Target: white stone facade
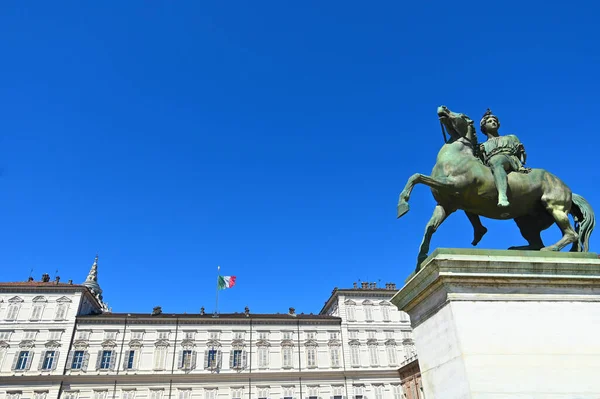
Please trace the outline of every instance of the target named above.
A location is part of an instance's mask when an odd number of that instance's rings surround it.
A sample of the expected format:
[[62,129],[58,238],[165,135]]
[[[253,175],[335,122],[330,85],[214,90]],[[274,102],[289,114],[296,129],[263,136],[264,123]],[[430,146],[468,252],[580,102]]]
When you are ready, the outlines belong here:
[[143,314],[109,313],[96,292],[83,285],[29,282],[25,283],[0,283],[0,399],[245,399],[350,399],[402,399],[398,369],[410,352],[411,343],[408,317],[389,303],[396,289],[360,288],[334,291],[319,315],[295,314],[291,308],[288,314],[253,314],[249,312],[214,316],[207,314]]

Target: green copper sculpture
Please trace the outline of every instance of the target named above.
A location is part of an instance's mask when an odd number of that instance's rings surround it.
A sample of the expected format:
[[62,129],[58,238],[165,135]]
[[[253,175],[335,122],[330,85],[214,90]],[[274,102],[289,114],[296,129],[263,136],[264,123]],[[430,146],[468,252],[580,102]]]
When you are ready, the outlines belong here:
[[[509,248],[525,250],[559,251],[571,243],[571,251],[588,252],[589,239],[595,224],[594,212],[589,204],[583,197],[572,193],[568,186],[554,175],[542,169],[530,169],[523,166],[526,158],[524,148],[515,135],[498,136],[499,119],[488,110],[480,122],[481,129],[489,139],[479,146],[473,120],[463,114],[455,113],[442,105],[438,109],[438,118],[451,137],[438,153],[437,161],[430,176],[419,174],[411,176],[400,195],[397,210],[398,219],[409,211],[408,201],[415,185],[419,183],[429,186],[437,203],[432,216],[427,224],[417,259],[417,272],[428,253],[432,235],[446,218],[457,210],[464,210],[474,229],[474,239],[471,245],[476,245],[487,231],[480,221],[480,216],[503,220],[514,219],[528,245]],[[550,246],[544,246],[540,233],[556,222],[562,233],[561,240]],[[575,228],[571,226],[568,215],[574,216]]]

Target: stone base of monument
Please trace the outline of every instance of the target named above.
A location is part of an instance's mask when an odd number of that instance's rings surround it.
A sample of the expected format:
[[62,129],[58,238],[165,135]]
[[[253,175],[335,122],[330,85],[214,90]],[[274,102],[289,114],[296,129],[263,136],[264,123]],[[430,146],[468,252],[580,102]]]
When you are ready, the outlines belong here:
[[391,301],[410,315],[426,399],[474,398],[479,399],[524,398],[548,399],[600,398],[600,260],[595,253],[571,253],[450,249],[437,249],[423,264],[421,271],[410,279]]

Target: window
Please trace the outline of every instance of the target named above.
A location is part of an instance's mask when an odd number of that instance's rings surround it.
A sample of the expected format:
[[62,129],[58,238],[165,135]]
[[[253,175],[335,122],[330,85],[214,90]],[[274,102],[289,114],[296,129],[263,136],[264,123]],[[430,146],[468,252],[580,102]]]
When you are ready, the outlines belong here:
[[231,351],[231,354],[230,367],[234,369],[241,368],[245,367],[244,363],[244,351],[239,349],[238,349]]
[[142,331],[132,331],[131,335],[131,339],[138,340],[142,340],[144,332]]
[[8,331],[4,330],[6,331],[0,331],[0,340],[9,341],[12,331]]
[[306,339],[309,340],[316,340],[316,333],[314,332],[306,332]]
[[216,399],[217,395],[217,389],[205,389],[205,399]]
[[340,367],[340,352],[339,347],[335,346],[334,346],[330,348],[330,355],[331,367]]
[[220,332],[218,331],[210,331],[209,336],[210,339],[213,340],[219,340]]
[[306,348],[307,358],[307,367],[312,368],[316,367],[317,366],[316,359],[316,352],[317,352],[315,347],[308,347]]
[[35,340],[37,335],[37,332],[39,331],[30,330],[26,330],[28,331],[24,331],[24,340]]
[[34,394],[34,399],[46,399],[48,395],[48,391],[35,391]]
[[403,331],[401,332],[402,334],[402,338],[405,339],[411,339],[411,332],[409,331]]
[[57,307],[56,313],[55,320],[65,320],[66,318],[67,308],[68,304],[64,303],[59,303]]
[[368,321],[373,321],[373,317],[372,306],[370,305],[365,305],[364,308],[365,316],[365,320]]
[[386,331],[384,332],[386,340],[390,339],[394,339],[394,332],[392,331]]
[[15,321],[17,318],[18,313],[20,308],[20,304],[18,303],[10,303],[8,307],[6,319],[8,321]]
[[195,368],[196,355],[195,352],[189,349],[184,350],[180,351],[180,357],[178,362],[178,366],[180,369],[189,370]]
[[20,351],[16,353],[15,362],[13,366],[13,370],[17,370],[21,371],[28,370],[30,366],[32,358],[32,353],[29,351]]
[[293,386],[291,387],[283,387],[283,391],[284,399],[293,399],[294,395],[294,388]]
[[375,397],[375,399],[383,399],[383,386],[381,385],[374,385]]
[[346,311],[347,315],[347,320],[350,321],[354,321],[356,320],[355,309],[355,305],[347,305]]
[[360,365],[360,349],[359,345],[350,345],[350,347],[351,365],[354,367],[359,367]]
[[258,367],[260,368],[264,368],[268,367],[269,350],[268,347],[262,346],[263,347],[258,347]]
[[259,340],[268,340],[268,332],[258,332]]
[[350,330],[348,331],[349,337],[349,339],[358,339],[358,331],[356,330]]
[[268,399],[269,397],[269,388],[267,387],[258,387],[258,398],[261,399]]
[[114,351],[110,350],[103,350],[99,352],[99,357],[97,365],[97,369],[102,370],[109,370],[113,369],[114,359]]
[[243,388],[232,388],[231,391],[231,399],[242,399],[244,396],[243,392]]
[[343,397],[344,386],[342,385],[340,386],[333,386],[333,398],[336,399],[342,399]]
[[108,391],[106,390],[94,390],[93,393],[93,399],[107,399]]
[[293,338],[292,336],[292,332],[288,331],[284,331],[283,334],[283,340],[292,340]]
[[49,333],[49,340],[54,340],[58,341],[61,340],[63,332],[63,330],[51,330]]
[[150,399],[162,399],[164,390],[162,389],[151,389],[150,392]]
[[386,349],[388,360],[389,365],[397,365],[397,357],[396,348],[394,345],[390,345],[389,347],[388,345]]
[[104,335],[104,339],[107,340],[116,340],[117,338],[117,331],[105,331]]
[[291,368],[293,360],[292,357],[293,356],[292,351],[293,348],[289,346],[284,346],[282,349],[282,359],[283,357],[282,367],[287,368]]
[[135,399],[135,395],[136,391],[134,390],[122,390],[122,395],[121,399]]
[[31,317],[30,321],[37,321],[41,320],[42,316],[43,308],[44,310],[44,305],[42,304],[35,304],[33,308],[32,314]]
[[77,399],[78,397],[79,392],[77,391],[64,391],[62,395],[62,399]]
[[178,399],[190,399],[191,397],[191,389],[179,389],[178,392]]
[[367,331],[367,338],[370,339],[376,339],[376,331],[372,330],[368,330],[370,331]]
[[89,340],[90,332],[91,331],[78,331],[77,334],[77,340]]
[[123,368],[126,370],[133,370],[135,367],[136,351],[134,350],[129,350],[125,352]]
[[73,358],[71,364],[71,369],[79,370],[84,369],[83,364],[84,366],[84,361],[86,357],[86,352],[81,350],[78,350],[73,352]]
[[242,331],[238,331],[234,332],[234,339],[239,340],[243,340],[244,338],[244,332]]
[[393,397],[393,399],[402,399],[402,390],[401,385],[392,385]]
[[167,347],[165,346],[160,346],[155,348],[154,355],[154,370],[164,370],[165,368],[166,357],[167,351]]
[[11,392],[7,392],[7,396],[6,394],[7,399],[20,399],[22,392],[20,391],[15,391]]
[[329,335],[329,339],[332,340],[337,340],[338,338],[338,332],[330,332]]
[[389,306],[383,306],[381,307],[382,311],[383,321],[388,322],[390,321],[390,313]]
[[355,385],[354,388],[354,398],[357,399],[363,399],[364,395],[364,386],[360,385]]
[[378,347],[375,345],[369,345],[369,353],[370,365],[373,366],[377,366],[379,362],[378,361]]
[[319,394],[318,390],[318,386],[308,386],[308,398],[311,399],[318,399]]
[[205,368],[209,368],[213,369],[216,368],[220,368],[221,364],[221,350],[211,349],[206,351],[205,352]]
[[40,369],[43,370],[54,370],[56,362],[57,352],[53,350],[49,350],[42,353],[42,363]]
[[158,339],[163,340],[167,340],[169,339],[170,331],[160,331],[156,334],[158,334]]

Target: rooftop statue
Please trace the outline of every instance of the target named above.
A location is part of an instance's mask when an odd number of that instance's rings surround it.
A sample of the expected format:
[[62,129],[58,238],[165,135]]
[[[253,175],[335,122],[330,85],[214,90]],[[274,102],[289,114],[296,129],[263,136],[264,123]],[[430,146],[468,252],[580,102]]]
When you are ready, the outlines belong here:
[[[417,259],[417,272],[428,254],[432,235],[448,216],[458,210],[464,210],[474,229],[474,239],[472,244],[476,245],[487,230],[480,221],[480,216],[502,220],[514,219],[528,245],[508,248],[523,250],[559,251],[571,243],[573,252],[588,252],[589,239],[595,224],[594,212],[589,204],[583,197],[572,193],[568,186],[557,177],[546,170],[524,168],[525,154],[524,147],[515,135],[499,136],[498,131],[500,124],[498,118],[488,110],[480,122],[481,130],[489,139],[479,146],[473,120],[463,114],[453,112],[441,105],[438,109],[438,119],[451,137],[438,153],[437,161],[430,176],[417,173],[411,176],[400,195],[397,210],[398,219],[409,211],[408,201],[415,185],[420,183],[429,186],[437,203],[432,216],[427,224]],[[562,233],[561,239],[553,245],[545,246],[540,234],[556,222]],[[570,226],[569,213],[573,216],[575,227]]]

